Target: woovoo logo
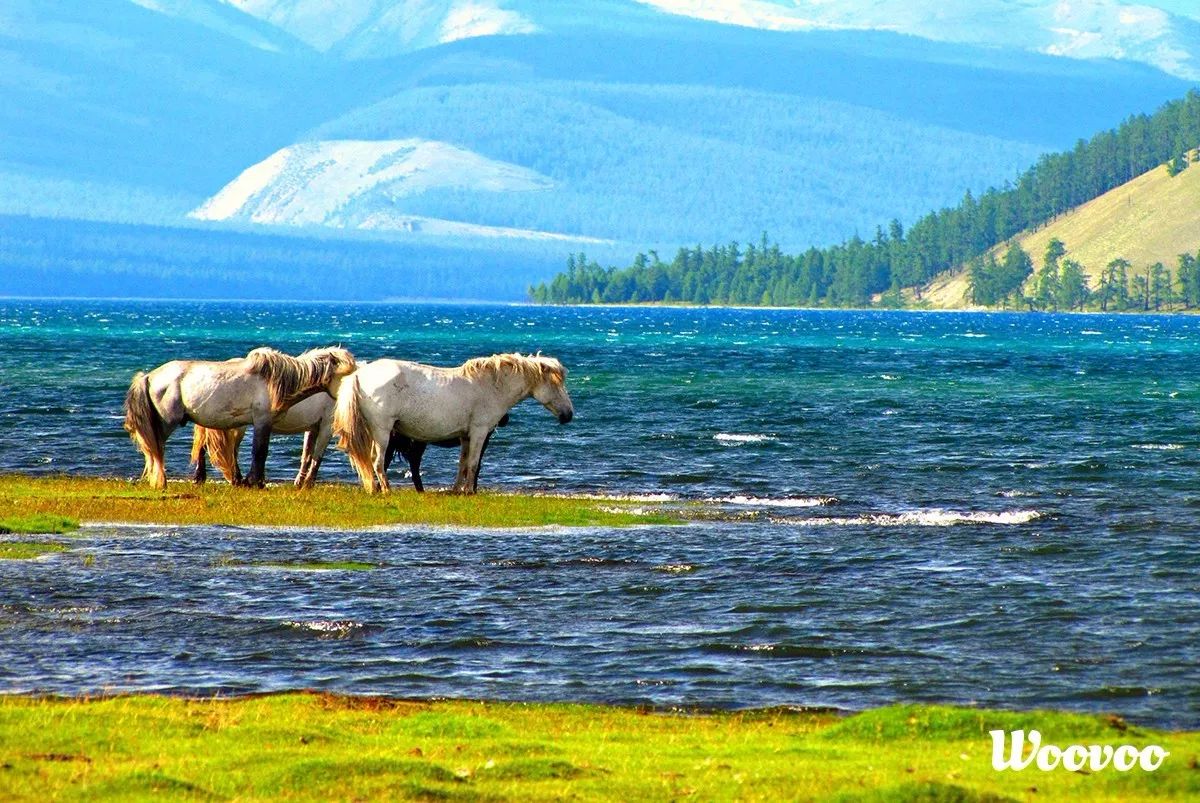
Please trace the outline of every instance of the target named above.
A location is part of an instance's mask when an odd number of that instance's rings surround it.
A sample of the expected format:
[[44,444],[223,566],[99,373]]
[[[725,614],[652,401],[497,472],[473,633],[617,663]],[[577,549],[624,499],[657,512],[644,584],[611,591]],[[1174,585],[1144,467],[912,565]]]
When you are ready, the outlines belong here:
[[[1071,771],[1087,770],[1097,772],[1110,766],[1118,772],[1127,772],[1137,767],[1148,772],[1156,771],[1170,754],[1157,744],[1140,748],[1130,745],[1071,745],[1064,748],[1049,744],[1043,745],[1040,731],[1029,730],[1027,743],[1025,730],[1015,730],[1010,734],[998,729],[990,732],[993,741],[992,766],[997,771],[1009,770],[1020,771],[1035,763],[1039,770],[1050,771],[1059,767]],[[1005,755],[1008,736],[1012,736],[1007,759]]]

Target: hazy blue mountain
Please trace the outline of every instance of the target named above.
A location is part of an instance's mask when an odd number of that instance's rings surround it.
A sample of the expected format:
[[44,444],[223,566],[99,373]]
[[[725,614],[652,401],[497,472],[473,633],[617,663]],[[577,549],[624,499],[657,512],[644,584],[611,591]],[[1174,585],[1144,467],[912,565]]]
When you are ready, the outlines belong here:
[[[347,250],[370,238],[477,252],[496,244],[539,265],[550,249],[628,249],[755,237],[764,229],[790,249],[830,242],[954,203],[964,194],[1009,180],[1038,157],[1186,92],[1188,82],[1142,63],[1061,58],[1014,48],[960,44],[873,30],[771,30],[699,20],[632,0],[356,0],[338,5],[306,0],[84,0],[60,3],[8,0],[0,15],[0,213],[251,231],[289,228],[306,236],[346,239]],[[508,296],[517,296],[527,280],[513,257]],[[406,151],[410,142],[438,156],[436,171]]]
[[473,39],[413,54],[403,61],[410,71],[409,86],[380,102],[360,107],[304,133],[304,140],[393,140],[412,136],[443,142],[547,175],[554,185],[536,193],[440,188],[406,198],[401,208],[409,214],[652,244],[709,241],[767,230],[791,248],[830,242],[859,231],[866,237],[893,217],[906,220],[1013,177],[1045,151],[1062,148],[1144,106],[1148,92],[1160,101],[1183,91],[1183,83],[1145,67],[1108,62],[1093,64],[1011,51],[990,52],[881,33],[824,32],[783,34],[684,21],[668,23],[669,39],[593,31]]

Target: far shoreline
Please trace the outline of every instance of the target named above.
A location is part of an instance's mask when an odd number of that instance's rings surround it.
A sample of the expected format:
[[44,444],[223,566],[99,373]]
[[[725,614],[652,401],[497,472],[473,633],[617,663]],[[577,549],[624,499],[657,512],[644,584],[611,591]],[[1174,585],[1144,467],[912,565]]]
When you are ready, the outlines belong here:
[[458,298],[311,299],[293,298],[266,298],[262,299],[173,297],[69,296],[0,296],[0,302],[31,302],[185,304],[290,305],[338,306],[342,305],[384,307],[391,306],[442,306],[565,309],[655,309],[819,312],[824,313],[850,312],[873,313],[1059,315],[1138,316],[1147,317],[1200,314],[1200,308],[1168,310],[1050,310],[1002,309],[974,306],[955,308],[940,308],[911,306],[825,307],[721,304],[698,304],[687,302],[663,302],[541,303],[528,300],[505,300]]

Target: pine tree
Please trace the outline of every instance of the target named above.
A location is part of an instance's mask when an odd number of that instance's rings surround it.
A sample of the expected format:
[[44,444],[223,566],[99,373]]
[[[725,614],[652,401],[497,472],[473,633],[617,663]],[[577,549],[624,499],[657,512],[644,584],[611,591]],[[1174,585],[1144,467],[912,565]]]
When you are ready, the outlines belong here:
[[1041,310],[1050,307],[1057,308],[1060,295],[1059,280],[1059,260],[1066,252],[1064,244],[1056,238],[1052,238],[1048,244],[1045,254],[1042,268],[1038,271],[1034,296],[1034,301]]
[[1075,260],[1067,259],[1063,261],[1057,288],[1057,301],[1059,306],[1067,310],[1078,308],[1082,309],[1089,296],[1085,272],[1082,265]]

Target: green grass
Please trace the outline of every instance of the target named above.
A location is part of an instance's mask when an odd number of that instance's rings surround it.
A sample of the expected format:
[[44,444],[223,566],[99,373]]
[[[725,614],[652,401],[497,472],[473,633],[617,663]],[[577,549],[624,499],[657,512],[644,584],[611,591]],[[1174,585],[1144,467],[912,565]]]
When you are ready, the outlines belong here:
[[[0,796],[6,800],[121,800],[149,798],[191,800],[563,800],[729,800],[830,799],[850,801],[1130,800],[1197,799],[1200,795],[1200,734],[1132,729],[1116,719],[1049,712],[1018,713],[922,706],[889,706],[846,719],[822,712],[650,713],[639,709],[565,704],[524,704],[451,701],[417,702],[298,693],[284,695],[202,701],[140,696],[95,700],[0,697]],[[1172,753],[1157,772],[992,771],[988,727],[1040,728],[1049,743],[1159,743]]]
[[54,542],[28,541],[0,541],[0,560],[24,560],[36,558],[46,554],[65,551],[67,547],[62,544]]
[[78,529],[80,523],[73,519],[58,515],[42,513],[33,513],[0,519],[0,534],[18,533],[23,534],[61,534]]
[[[0,534],[63,534],[79,528],[78,521],[59,515],[38,512],[13,515],[0,520]],[[56,542],[42,541],[0,541],[0,560],[24,560],[36,558],[49,553],[65,551],[67,546]]]
[[326,483],[304,491],[285,484],[260,490],[213,482],[199,486],[186,482],[170,482],[165,490],[157,491],[145,484],[113,479],[4,475],[0,477],[0,510],[12,511],[9,521],[115,522],[342,527],[349,528],[404,524],[423,524],[493,527],[564,526],[618,526],[679,523],[679,517],[670,511],[642,510],[629,503],[564,496],[488,493],[466,496],[438,493],[418,494],[409,488],[386,494],[369,495],[356,486]]

